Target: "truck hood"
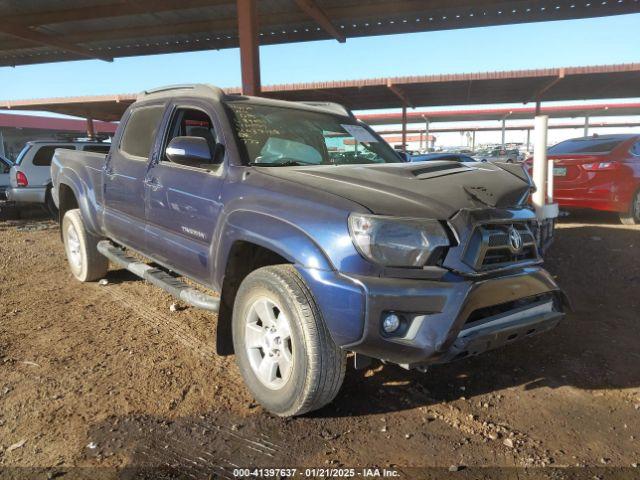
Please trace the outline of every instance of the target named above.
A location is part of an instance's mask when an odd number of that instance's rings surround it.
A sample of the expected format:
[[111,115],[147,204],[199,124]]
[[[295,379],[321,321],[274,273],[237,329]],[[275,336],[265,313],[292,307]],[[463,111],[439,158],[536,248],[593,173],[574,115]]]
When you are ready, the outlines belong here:
[[446,161],[429,161],[431,162],[364,165],[326,165],[314,167],[256,167],[261,173],[336,195],[358,203],[376,214],[426,218],[447,219],[463,208],[469,209],[493,207],[498,208],[511,208],[521,206],[528,196],[531,186],[528,176],[520,166],[508,164],[475,164]]

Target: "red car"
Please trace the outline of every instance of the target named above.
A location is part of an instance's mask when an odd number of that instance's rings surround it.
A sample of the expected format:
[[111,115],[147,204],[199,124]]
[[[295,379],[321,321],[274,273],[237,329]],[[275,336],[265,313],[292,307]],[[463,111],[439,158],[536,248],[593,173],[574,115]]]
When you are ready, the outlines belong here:
[[548,150],[548,158],[554,161],[554,198],[561,208],[584,208],[618,213],[623,224],[640,224],[640,134],[620,134],[585,137],[567,140],[555,145]]

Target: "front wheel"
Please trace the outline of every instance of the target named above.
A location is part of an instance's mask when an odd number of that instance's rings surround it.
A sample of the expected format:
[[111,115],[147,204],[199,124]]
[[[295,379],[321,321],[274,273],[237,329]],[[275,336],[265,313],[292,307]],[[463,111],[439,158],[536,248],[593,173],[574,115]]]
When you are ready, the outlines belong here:
[[628,211],[626,212],[620,213],[620,219],[622,224],[629,225],[636,225],[640,224],[640,190],[635,193],[633,198]]
[[310,291],[296,269],[290,265],[278,265],[260,268],[249,274],[240,285],[234,304],[232,325],[234,346],[237,362],[248,389],[265,408],[275,414],[283,417],[298,415],[321,408],[335,398],[343,382],[346,365],[346,354],[333,342]]
[[99,253],[97,249],[97,244],[100,239],[89,233],[86,229],[79,209],[72,209],[65,213],[62,223],[62,234],[66,253],[69,265],[72,272],[75,277],[82,282],[94,281],[104,277],[108,269],[108,259]]

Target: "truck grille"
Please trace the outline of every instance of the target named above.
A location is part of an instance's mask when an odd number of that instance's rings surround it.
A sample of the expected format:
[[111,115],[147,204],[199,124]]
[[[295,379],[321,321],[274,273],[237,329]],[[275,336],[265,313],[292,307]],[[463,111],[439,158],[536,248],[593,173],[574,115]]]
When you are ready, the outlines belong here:
[[538,260],[538,253],[535,237],[527,223],[521,222],[517,223],[505,223],[485,224],[477,226],[470,238],[463,260],[471,267],[478,271],[483,271],[495,269],[518,263]]

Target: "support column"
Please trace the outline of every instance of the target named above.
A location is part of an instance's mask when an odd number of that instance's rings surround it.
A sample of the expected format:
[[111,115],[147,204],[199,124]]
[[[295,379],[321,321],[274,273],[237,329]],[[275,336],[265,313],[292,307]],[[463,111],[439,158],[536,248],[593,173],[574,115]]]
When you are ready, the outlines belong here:
[[238,23],[242,77],[242,93],[245,95],[258,96],[261,92],[258,21],[256,0],[237,0]]
[[528,154],[530,151],[530,137],[531,131],[532,130],[528,129],[526,131],[526,150]]
[[92,139],[96,137],[93,119],[87,116],[86,121],[86,129],[87,137]]
[[476,133],[475,129],[472,133],[472,152],[475,152],[476,146]]
[[543,115],[535,117],[534,144],[533,171],[533,180],[537,189],[532,198],[534,206],[539,215],[543,211],[546,204],[547,196],[547,179],[548,173],[547,150],[548,120],[548,116]]
[[553,173],[554,165],[554,160],[547,160],[547,182],[546,201],[548,206],[554,202],[554,177]]
[[402,110],[402,151],[406,153],[407,147],[407,109],[406,105],[403,105]]
[[589,136],[589,131],[590,123],[589,125],[590,119],[589,115],[585,116],[584,132],[584,136],[585,138]]
[[421,130],[419,133],[419,148],[421,152],[423,149],[423,133]]
[[424,117],[423,118],[425,122],[425,135],[426,149],[426,153],[430,153],[429,152],[431,148],[430,141],[430,123],[428,118]]
[[501,142],[502,148],[506,147],[505,146],[506,134],[506,117],[502,119],[502,123]]

